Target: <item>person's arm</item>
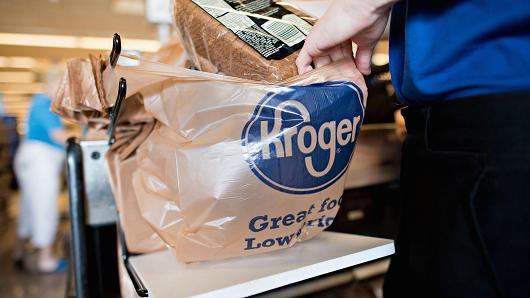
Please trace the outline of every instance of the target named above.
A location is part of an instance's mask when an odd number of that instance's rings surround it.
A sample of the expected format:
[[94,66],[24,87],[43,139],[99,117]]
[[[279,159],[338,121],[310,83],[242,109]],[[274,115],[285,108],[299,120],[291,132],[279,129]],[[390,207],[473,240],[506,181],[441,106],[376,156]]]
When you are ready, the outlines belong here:
[[352,42],[358,45],[355,60],[356,65],[360,72],[366,75],[370,74],[371,59],[374,47],[381,37],[386,26],[392,5],[399,0],[335,0],[326,12],[315,25],[308,36],[296,62],[300,74],[304,73],[313,69],[312,62],[316,68],[341,59],[353,59]]
[[66,144],[66,141],[71,137],[75,136],[72,132],[67,129],[63,128],[59,128],[61,129],[56,129],[51,132],[50,135],[51,139],[55,142],[59,144]]

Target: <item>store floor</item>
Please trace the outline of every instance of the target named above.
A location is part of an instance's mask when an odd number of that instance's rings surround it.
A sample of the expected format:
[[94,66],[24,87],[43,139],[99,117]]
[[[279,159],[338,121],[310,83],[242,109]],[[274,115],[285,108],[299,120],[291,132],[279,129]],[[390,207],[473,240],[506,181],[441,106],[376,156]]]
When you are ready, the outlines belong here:
[[[18,212],[18,194],[14,194],[9,200],[7,213],[0,216],[0,297],[26,297],[31,298],[35,297],[44,298],[49,298],[64,297],[66,284],[66,273],[50,274],[43,275],[35,273],[35,268],[31,264],[35,264],[36,252],[30,248],[30,252],[27,258],[27,269],[23,271],[18,270],[14,266],[12,258],[12,252],[16,237],[16,216]],[[69,224],[63,215],[59,226],[57,239],[54,246],[58,256],[65,257],[66,253],[67,239]],[[62,194],[59,203],[61,214],[66,214],[66,196]]]

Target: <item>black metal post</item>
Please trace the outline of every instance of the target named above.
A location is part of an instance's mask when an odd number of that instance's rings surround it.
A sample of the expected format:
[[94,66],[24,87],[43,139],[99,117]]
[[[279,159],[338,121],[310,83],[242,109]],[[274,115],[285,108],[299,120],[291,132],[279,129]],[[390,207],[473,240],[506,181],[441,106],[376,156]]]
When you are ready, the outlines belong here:
[[82,156],[81,148],[74,137],[67,140],[66,158],[67,164],[67,177],[69,197],[70,218],[71,228],[71,266],[73,266],[75,295],[78,298],[84,298],[88,297],[87,271],[87,257],[85,227],[85,211],[86,195],[84,187]]

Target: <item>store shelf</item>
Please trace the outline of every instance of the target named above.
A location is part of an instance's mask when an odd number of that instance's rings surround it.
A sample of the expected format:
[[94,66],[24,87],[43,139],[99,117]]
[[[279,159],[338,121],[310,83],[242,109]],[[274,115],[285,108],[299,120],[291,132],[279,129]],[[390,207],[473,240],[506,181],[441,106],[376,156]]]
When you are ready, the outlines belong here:
[[298,244],[292,248],[260,255],[226,260],[194,263],[189,264],[177,262],[171,251],[167,250],[160,252],[131,257],[130,262],[149,292],[149,297],[240,297],[252,295],[275,289],[287,285],[391,255],[394,251],[394,245],[392,240],[331,232],[323,232],[314,239]]

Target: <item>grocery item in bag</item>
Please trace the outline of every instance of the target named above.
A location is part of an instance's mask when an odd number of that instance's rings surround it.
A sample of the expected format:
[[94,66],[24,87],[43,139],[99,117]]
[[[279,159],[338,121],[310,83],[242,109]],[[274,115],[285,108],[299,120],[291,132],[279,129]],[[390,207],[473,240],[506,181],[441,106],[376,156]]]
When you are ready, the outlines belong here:
[[366,96],[366,88],[361,74],[356,70],[353,61],[343,60],[275,85],[244,80],[141,61],[138,66],[114,68],[114,76],[138,81],[137,75],[153,83],[141,87],[145,107],[158,121],[153,131],[136,151],[138,167],[133,176],[133,187],[143,216],[173,250],[180,261],[199,261],[257,254],[290,247],[298,242],[312,238],[331,224],[340,204],[346,171],[353,152],[363,119]]
[[181,39],[192,61],[199,70],[216,73],[220,72],[226,75],[259,81],[278,82],[297,75],[295,61],[311,26],[307,20],[313,19],[290,6],[286,6],[282,3],[268,0],[246,0],[242,1],[222,0],[174,0],[175,23]]

